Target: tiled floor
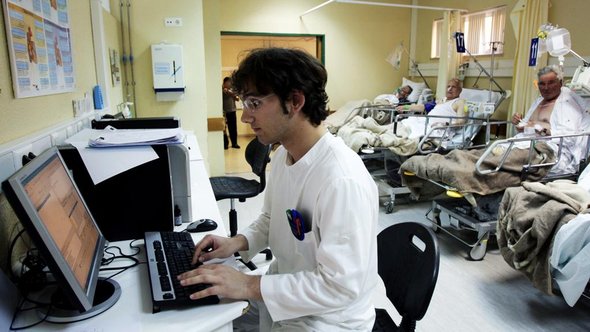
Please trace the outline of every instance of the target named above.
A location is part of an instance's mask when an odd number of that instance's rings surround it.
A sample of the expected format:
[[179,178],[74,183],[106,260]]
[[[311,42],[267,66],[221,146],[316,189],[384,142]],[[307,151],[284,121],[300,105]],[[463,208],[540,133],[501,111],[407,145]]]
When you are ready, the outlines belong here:
[[248,144],[255,136],[242,136],[238,136],[238,143],[241,149],[237,149],[230,147],[224,151],[226,173],[229,174],[251,172],[251,168],[245,159],[245,149]]

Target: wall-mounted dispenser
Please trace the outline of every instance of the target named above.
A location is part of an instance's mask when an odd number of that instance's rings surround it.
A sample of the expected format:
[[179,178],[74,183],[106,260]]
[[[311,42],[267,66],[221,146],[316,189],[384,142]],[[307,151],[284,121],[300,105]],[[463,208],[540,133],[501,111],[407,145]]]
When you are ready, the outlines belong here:
[[157,101],[177,101],[183,98],[185,89],[182,50],[182,45],[174,44],[165,44],[155,44],[151,46],[153,78],[154,89]]

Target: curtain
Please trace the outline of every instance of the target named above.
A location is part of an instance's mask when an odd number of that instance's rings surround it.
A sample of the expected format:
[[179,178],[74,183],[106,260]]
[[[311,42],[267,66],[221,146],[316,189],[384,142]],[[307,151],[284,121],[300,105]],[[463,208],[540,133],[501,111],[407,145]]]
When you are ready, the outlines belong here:
[[511,119],[513,114],[518,113],[524,114],[538,95],[538,91],[533,83],[536,79],[536,71],[547,64],[547,55],[545,54],[537,59],[537,67],[529,67],[528,64],[531,39],[535,37],[541,24],[546,23],[548,19],[549,0],[521,0],[515,6],[511,13],[511,19],[516,30],[517,41],[513,75],[512,90],[512,101],[507,120]]
[[[466,39],[465,44],[466,48],[470,51],[472,55],[484,55],[492,53],[492,49],[491,42],[503,42],[504,38],[505,6],[501,7],[461,16],[461,24],[464,30]],[[503,53],[503,44],[495,44],[496,48],[495,53]]]
[[436,92],[436,96],[437,100],[443,100],[445,96],[447,82],[452,78],[456,77],[456,71],[461,60],[461,55],[456,52],[455,46],[455,40],[453,36],[453,32],[461,31],[460,23],[461,23],[459,11],[445,11],[443,17],[442,32],[440,35],[440,56]]

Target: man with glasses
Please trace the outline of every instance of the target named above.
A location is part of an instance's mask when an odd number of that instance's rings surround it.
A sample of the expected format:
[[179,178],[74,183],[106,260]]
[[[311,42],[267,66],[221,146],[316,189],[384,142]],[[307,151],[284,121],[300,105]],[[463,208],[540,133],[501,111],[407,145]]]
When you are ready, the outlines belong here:
[[[590,116],[583,100],[568,88],[563,86],[563,73],[557,65],[551,65],[540,69],[537,74],[540,96],[536,99],[523,117],[521,113],[515,113],[512,118],[512,122],[517,132],[526,135],[564,135],[584,132],[590,129]],[[577,171],[577,166],[584,155],[583,148],[585,144],[582,137],[564,139],[562,146],[563,151],[558,164],[552,168],[552,173],[561,172],[573,173]]]
[[[248,260],[266,247],[270,247],[275,257],[266,276],[247,275],[225,265],[207,264],[178,276],[183,285],[199,283],[212,284],[209,288],[192,295],[195,299],[215,294],[227,298],[250,300],[258,309],[255,330],[266,331],[273,329],[320,331],[346,330],[363,331],[372,330],[375,314],[371,294],[378,280],[376,242],[379,201],[377,187],[359,157],[339,139],[329,134],[322,124],[327,115],[326,106],[328,99],[325,89],[327,74],[321,63],[303,51],[278,48],[253,50],[242,62],[232,77],[234,87],[243,102],[244,110],[241,120],[251,126],[260,142],[266,144],[281,143],[274,155],[261,215],[248,227],[231,239],[208,235],[196,245],[194,261],[204,262],[214,258],[226,258],[239,251],[243,259]],[[239,319],[234,325],[243,328]]]

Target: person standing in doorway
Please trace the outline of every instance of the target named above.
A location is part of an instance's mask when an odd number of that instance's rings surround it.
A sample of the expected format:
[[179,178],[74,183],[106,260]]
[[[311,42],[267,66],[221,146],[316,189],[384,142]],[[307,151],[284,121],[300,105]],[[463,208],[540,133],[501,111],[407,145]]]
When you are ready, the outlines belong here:
[[224,130],[224,149],[228,149],[229,141],[231,141],[232,148],[240,149],[237,139],[237,132],[236,109],[235,103],[238,99],[238,96],[231,90],[232,82],[230,77],[225,77],[223,81],[222,89],[223,101],[223,112],[226,123],[227,129],[229,132],[229,140],[227,139],[227,135]]

